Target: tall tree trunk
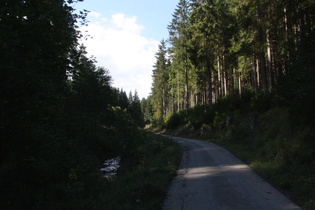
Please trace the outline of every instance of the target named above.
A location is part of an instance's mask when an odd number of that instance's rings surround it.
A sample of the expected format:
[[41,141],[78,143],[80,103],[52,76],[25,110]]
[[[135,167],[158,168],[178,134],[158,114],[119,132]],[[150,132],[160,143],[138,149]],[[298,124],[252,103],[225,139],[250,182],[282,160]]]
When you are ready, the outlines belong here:
[[207,72],[208,70],[208,97],[209,111],[212,112],[213,108],[213,102],[212,91],[213,93],[212,84],[212,75],[211,70],[208,66]]
[[[284,8],[284,17],[285,33],[285,42],[287,46],[289,42],[289,26],[290,28],[289,24],[288,15],[288,10],[286,6]],[[284,68],[282,74],[286,74],[288,72],[290,60],[290,50],[287,50],[287,51],[284,64]]]
[[223,84],[224,90],[224,96],[226,97],[228,93],[227,88],[227,72],[225,66],[225,56],[223,55],[222,59],[223,73],[223,82],[224,86]]
[[171,99],[172,97],[171,102],[171,114],[175,113],[174,112],[174,94],[173,89],[173,85],[172,83],[172,87],[171,91],[172,89],[171,94]]
[[273,77],[272,60],[272,54],[270,38],[271,34],[270,30],[269,28],[266,32],[267,46],[267,52],[268,64],[268,68],[269,84],[269,91],[272,91],[273,85]]
[[263,51],[262,50],[259,54],[259,63],[261,75],[262,85],[264,93],[264,95],[267,95],[268,93],[267,81],[266,72],[265,59],[265,55]]
[[179,72],[177,69],[177,112],[181,111],[180,110],[180,85],[179,76]]
[[[263,50],[264,49],[260,49],[259,53],[259,67],[261,75],[262,85],[264,93],[264,95],[267,95],[268,93],[267,80],[266,71],[266,67],[265,54]],[[264,43],[263,31],[261,27],[259,27],[258,34],[258,42],[262,44]]]
[[213,100],[212,100],[214,103],[218,100],[219,96],[219,85],[217,79],[218,81],[218,77],[217,74],[213,73],[212,82],[213,98]]
[[185,61],[185,106],[186,116],[188,116],[189,100],[188,84],[189,80],[188,76],[187,61]]
[[242,94],[242,90],[241,77],[241,72],[239,72],[238,76],[239,74],[238,80],[239,78],[238,83],[238,84],[239,88],[238,86],[239,92],[240,97]]
[[163,109],[163,117],[165,120],[166,116],[166,103],[165,92],[165,88],[163,88],[163,96],[162,101],[163,99],[162,103]]
[[234,66],[233,68],[233,90],[236,90],[238,88],[237,85],[237,78],[238,80],[237,76],[236,71]]
[[228,93],[227,86],[227,73],[228,72],[224,71],[224,76],[223,74],[224,78],[224,89],[225,97],[226,97]]
[[[205,80],[204,93],[204,104],[207,105],[208,105],[208,97],[207,93],[208,89],[208,82],[207,73],[206,74]],[[205,71],[206,73],[207,71],[207,70],[206,68]]]
[[260,70],[259,63],[259,59],[255,56],[256,71],[257,81],[257,88],[260,89],[261,87],[261,81]]
[[208,49],[206,51],[206,71],[208,87],[208,92],[207,96],[208,95],[207,99],[209,107],[209,111],[212,112],[213,108],[213,99],[212,94],[213,90],[212,85],[212,77],[211,66],[209,54]]
[[221,90],[222,92],[221,86],[222,88],[221,83],[221,73],[220,60],[219,51],[217,51],[217,64],[218,76],[217,74],[218,78],[218,85],[217,83],[218,87],[218,97],[221,98],[222,94]]
[[[210,58],[211,59],[209,49],[210,48],[208,42],[209,41],[206,41],[204,46],[205,48],[205,70],[206,70],[205,74],[207,78],[208,88],[208,95],[207,100],[208,98],[209,111],[212,112],[213,110],[213,96],[212,94],[213,90],[212,85],[213,85],[212,81],[211,62]],[[207,40],[209,40],[208,38]]]
[[252,61],[253,77],[253,81],[254,85],[253,83],[255,93],[255,97],[257,100],[258,96],[258,88],[257,81],[257,77],[256,62],[255,64],[256,59],[254,55]]
[[207,84],[205,81],[205,84],[203,92],[203,104],[206,105],[207,105]]

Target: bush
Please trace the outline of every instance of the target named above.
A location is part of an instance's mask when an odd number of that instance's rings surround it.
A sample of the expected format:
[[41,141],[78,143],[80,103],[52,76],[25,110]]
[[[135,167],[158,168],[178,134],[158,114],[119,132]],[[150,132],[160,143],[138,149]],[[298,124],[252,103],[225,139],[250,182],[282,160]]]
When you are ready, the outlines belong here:
[[181,110],[183,111],[178,112],[180,113],[175,113],[170,116],[166,121],[166,128],[169,129],[174,129],[180,125],[181,125],[185,124],[186,120],[185,111]]

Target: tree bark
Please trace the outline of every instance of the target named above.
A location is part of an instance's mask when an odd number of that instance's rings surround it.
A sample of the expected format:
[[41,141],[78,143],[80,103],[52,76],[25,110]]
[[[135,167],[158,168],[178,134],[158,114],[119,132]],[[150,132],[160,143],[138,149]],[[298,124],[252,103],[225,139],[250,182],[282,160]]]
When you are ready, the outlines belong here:
[[221,87],[222,89],[221,82],[221,75],[220,60],[219,51],[217,51],[217,64],[218,76],[217,74],[218,78],[218,85],[217,83],[218,87],[218,97],[221,98],[222,94],[221,90],[222,91]]
[[263,51],[262,50],[259,54],[259,63],[261,75],[262,85],[264,93],[264,95],[267,95],[268,93],[267,81],[266,72],[265,59],[265,55]]
[[272,91],[273,85],[273,77],[272,60],[272,54],[270,38],[271,34],[270,35],[270,30],[269,28],[266,32],[267,48],[268,67],[269,84],[269,91]]
[[[258,51],[259,57],[259,67],[261,75],[262,85],[264,93],[264,95],[267,95],[268,93],[267,81],[266,70],[266,65],[265,54],[263,50],[264,49],[260,49],[259,53]],[[258,34],[258,42],[260,43],[264,43],[265,39],[264,41],[263,35],[263,31],[261,27],[259,27]]]
[[241,78],[241,72],[239,72],[239,75],[238,80],[239,78],[238,82],[239,88],[238,87],[239,91],[239,95],[241,96],[242,95],[242,91]]
[[212,91],[213,93],[212,84],[212,75],[210,67],[208,70],[208,88],[209,90],[208,97],[209,111],[212,112],[213,108],[213,102]]
[[188,76],[187,61],[185,61],[185,106],[186,116],[188,116],[189,100],[188,84],[189,81],[188,78],[189,80]]
[[258,96],[258,92],[257,77],[257,73],[255,60],[256,60],[254,56],[252,61],[253,77],[253,81],[254,85],[253,83],[255,93],[255,97],[257,100]]
[[177,69],[177,95],[178,93],[177,98],[177,112],[181,111],[180,110],[180,88],[179,73]]

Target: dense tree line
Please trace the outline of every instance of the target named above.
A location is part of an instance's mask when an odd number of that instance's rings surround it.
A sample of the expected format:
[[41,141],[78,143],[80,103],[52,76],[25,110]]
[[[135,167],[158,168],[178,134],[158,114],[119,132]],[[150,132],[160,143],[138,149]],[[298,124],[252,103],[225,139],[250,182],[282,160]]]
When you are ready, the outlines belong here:
[[0,151],[0,179],[1,209],[91,209],[95,208],[97,196],[100,194],[103,181],[99,169],[103,160],[113,155],[122,155],[134,141],[138,139],[138,128],[143,126],[143,120],[140,108],[140,101],[136,92],[128,98],[125,91],[111,87],[111,78],[108,70],[102,67],[97,67],[94,58],[87,58],[84,46],[79,45],[78,41],[81,36],[78,30],[79,24],[86,24],[86,11],[76,12],[72,5],[81,1],[63,0],[5,0],[0,2]]
[[169,33],[168,42],[162,41],[156,57],[156,64],[153,71],[153,79],[151,103],[153,107],[152,116],[155,121],[162,122],[166,116],[174,113],[182,109],[186,110],[197,105],[205,105],[208,111],[213,110],[213,104],[232,93],[241,95],[245,92],[251,91],[256,99],[261,96],[275,96],[279,102],[293,105],[305,118],[314,119],[314,114],[310,110],[314,105],[314,81],[315,77],[314,68],[315,47],[314,34],[315,21],[314,10],[315,6],[314,1],[305,0],[295,1],[266,0],[262,1],[250,0],[243,1],[231,0],[226,1],[212,0],[180,0],[173,14],[173,18],[168,27]]

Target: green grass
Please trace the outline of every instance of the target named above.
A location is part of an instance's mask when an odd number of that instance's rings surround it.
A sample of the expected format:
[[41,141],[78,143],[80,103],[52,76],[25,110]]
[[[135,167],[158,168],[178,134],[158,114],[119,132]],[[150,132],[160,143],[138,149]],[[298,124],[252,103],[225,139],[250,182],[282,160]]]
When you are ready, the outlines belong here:
[[[202,137],[199,129],[190,124],[179,126],[175,129],[163,131],[172,135],[200,139],[210,141],[222,146],[230,151],[247,164],[266,180],[299,205],[308,210],[315,209],[315,132],[314,128],[298,121],[297,113],[292,113],[289,108],[275,106],[271,108],[264,103],[256,112],[254,108],[258,106],[253,104],[252,108],[232,109],[226,113],[226,107],[221,108],[214,113],[212,122],[203,125],[205,133]],[[256,113],[257,117],[253,130],[250,128],[249,117],[252,113]],[[232,123],[227,127],[225,123],[227,114],[233,117]]]
[[122,157],[121,167],[119,171],[118,177],[116,180],[107,182],[104,187],[105,190],[101,199],[100,209],[111,209],[115,210],[132,209],[162,209],[164,200],[170,183],[175,174],[181,159],[182,151],[180,146],[169,139],[167,139],[152,133],[146,133],[144,139],[134,147],[135,149]]
[[315,153],[314,130],[305,126],[301,127],[294,122],[286,109],[282,108],[274,108],[260,114],[253,130],[249,129],[248,121],[244,115],[237,116],[234,122],[230,127],[223,129],[217,129],[211,134],[210,141],[218,144],[226,148],[246,163],[265,179],[285,194],[291,199],[306,209],[315,209]]

